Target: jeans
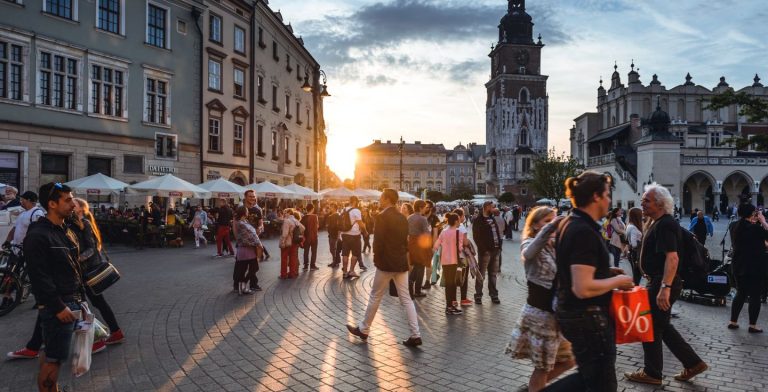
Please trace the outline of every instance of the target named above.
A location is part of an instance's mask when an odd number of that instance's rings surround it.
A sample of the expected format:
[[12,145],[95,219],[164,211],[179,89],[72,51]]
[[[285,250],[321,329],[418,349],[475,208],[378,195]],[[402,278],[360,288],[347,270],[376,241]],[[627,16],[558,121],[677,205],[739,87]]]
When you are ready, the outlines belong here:
[[572,343],[572,348],[578,368],[578,372],[565,377],[547,387],[544,391],[556,391],[571,392],[575,391],[614,392],[618,389],[615,368],[616,357],[615,328],[613,321],[607,310],[595,307],[589,310],[579,310],[569,311],[558,309],[557,318],[563,336]]
[[632,269],[633,283],[637,286],[640,282],[642,278],[642,272],[640,268],[639,261],[639,249],[631,249],[628,254],[628,259]]
[[311,266],[316,267],[317,251],[318,242],[316,237],[314,240],[306,240],[304,249],[303,254],[303,264],[305,268],[309,266],[310,260],[310,251],[311,253]]
[[457,269],[458,265],[455,264],[451,265],[442,265],[445,283],[445,289],[446,307],[451,307],[454,301],[456,301],[456,279]]
[[663,374],[663,360],[662,341],[687,370],[703,362],[670,322],[671,312],[671,307],[679,296],[682,289],[682,282],[677,276],[673,282],[670,294],[670,309],[666,311],[661,310],[657,304],[656,298],[660,290],[662,276],[653,277],[647,286],[653,323],[654,341],[649,343],[643,343],[644,359],[644,370],[646,374],[657,379],[661,379]]
[[330,251],[332,258],[332,264],[340,264],[341,260],[341,244],[339,238],[338,240],[338,235],[333,235],[329,234],[329,238],[328,239]]
[[256,273],[259,269],[259,267],[257,259],[252,259],[250,260],[236,260],[235,263],[233,275],[233,280],[236,288],[238,288],[238,284],[242,282],[249,282],[249,287],[253,288],[258,285],[258,280],[256,277]]
[[360,331],[365,334],[369,334],[371,326],[383,297],[389,290],[389,284],[390,280],[394,280],[401,306],[405,312],[409,323],[410,333],[412,338],[419,338],[420,334],[418,322],[418,318],[414,303],[409,294],[408,289],[408,272],[389,272],[376,270],[371,290],[371,293],[365,314],[365,318],[359,324]]
[[363,247],[362,252],[365,252],[367,248],[367,250],[371,250],[370,235],[371,234],[364,234],[362,238],[363,238],[364,243]]
[[[49,308],[43,308],[39,310],[38,317],[40,323],[45,350],[45,361],[56,363],[65,361],[69,358],[71,343],[74,332],[75,322],[69,323],[62,323],[56,316],[55,311]],[[64,303],[71,311],[80,310],[79,304],[75,302]]]
[[461,287],[460,285],[461,300],[467,300],[468,290],[469,272],[469,268],[463,268],[462,272],[463,276],[463,281]]
[[230,234],[230,226],[226,225],[218,225],[216,234],[217,250],[217,254],[222,256],[222,244],[229,253],[229,254],[234,255],[234,251],[231,243]]
[[410,294],[421,294],[422,288],[422,283],[424,279],[425,270],[426,266],[415,264],[409,274],[408,285]]
[[740,287],[737,289],[737,293],[732,302],[731,317],[731,322],[737,322],[746,299],[749,298],[749,304],[748,308],[749,322],[750,325],[755,325],[757,321],[760,312],[761,304],[762,289],[758,286],[747,286],[745,287]]
[[[496,287],[497,277],[500,271],[500,257],[501,249],[493,249],[480,252],[479,265],[480,274],[485,277],[485,279],[488,283],[488,290],[491,298],[498,298],[498,291]],[[483,280],[477,279],[475,281],[475,292],[474,297],[476,300],[482,298],[483,294]]]
[[613,261],[614,267],[619,267],[621,257],[622,249],[610,244],[609,245],[609,250],[613,257]]

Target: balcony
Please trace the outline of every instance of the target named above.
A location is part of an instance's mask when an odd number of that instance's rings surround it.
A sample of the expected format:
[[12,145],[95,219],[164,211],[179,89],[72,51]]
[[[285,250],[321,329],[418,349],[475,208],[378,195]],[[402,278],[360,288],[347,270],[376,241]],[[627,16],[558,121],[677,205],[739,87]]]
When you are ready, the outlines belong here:
[[613,165],[615,161],[615,153],[609,153],[611,154],[600,155],[589,158],[588,163],[588,167],[596,166],[609,165]]

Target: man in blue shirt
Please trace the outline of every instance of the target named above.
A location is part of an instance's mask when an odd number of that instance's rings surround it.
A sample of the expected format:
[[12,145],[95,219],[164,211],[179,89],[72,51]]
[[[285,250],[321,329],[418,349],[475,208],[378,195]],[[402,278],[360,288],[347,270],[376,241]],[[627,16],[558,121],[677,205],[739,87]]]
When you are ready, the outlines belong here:
[[697,211],[697,216],[693,218],[689,226],[688,230],[692,232],[696,237],[699,242],[704,246],[706,239],[707,235],[713,236],[713,225],[709,217],[705,216],[703,211]]

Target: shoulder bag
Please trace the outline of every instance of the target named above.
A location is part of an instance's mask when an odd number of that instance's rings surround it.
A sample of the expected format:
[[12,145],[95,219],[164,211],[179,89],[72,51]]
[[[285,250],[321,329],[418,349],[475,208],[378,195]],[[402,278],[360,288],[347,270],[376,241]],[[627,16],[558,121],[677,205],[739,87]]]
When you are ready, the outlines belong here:
[[84,274],[85,283],[94,294],[99,295],[108,288],[110,287],[122,277],[118,271],[111,262],[105,250],[103,248],[99,253],[102,262],[97,266]]
[[463,260],[461,257],[461,253],[459,244],[460,236],[460,232],[457,228],[455,232],[456,234],[456,241],[457,263],[457,267],[455,275],[455,283],[457,287],[461,287],[464,282],[464,278],[463,269],[464,267]]

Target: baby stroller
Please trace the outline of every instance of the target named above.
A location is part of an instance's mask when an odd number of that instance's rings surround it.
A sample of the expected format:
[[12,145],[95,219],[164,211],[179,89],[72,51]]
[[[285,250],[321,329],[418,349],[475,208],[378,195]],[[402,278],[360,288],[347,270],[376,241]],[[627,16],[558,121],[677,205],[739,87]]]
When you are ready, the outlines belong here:
[[722,248],[722,260],[712,259],[707,251],[706,258],[707,271],[706,278],[699,281],[683,281],[683,289],[680,298],[688,302],[703,304],[714,306],[726,306],[726,297],[730,294],[733,282],[731,270],[731,251],[725,249],[725,241],[729,231],[728,229],[721,242]]

